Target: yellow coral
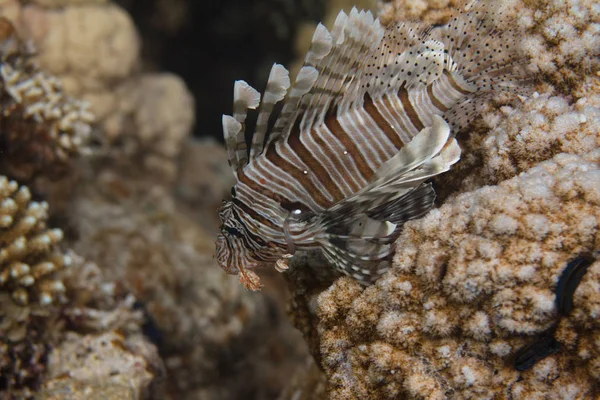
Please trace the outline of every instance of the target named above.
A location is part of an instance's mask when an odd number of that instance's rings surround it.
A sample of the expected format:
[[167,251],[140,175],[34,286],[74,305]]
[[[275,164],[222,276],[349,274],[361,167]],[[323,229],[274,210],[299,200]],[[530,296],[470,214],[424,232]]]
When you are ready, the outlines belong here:
[[13,300],[21,305],[27,304],[31,301],[35,301],[42,305],[46,305],[62,298],[65,288],[61,281],[53,278],[55,272],[70,265],[71,257],[56,250],[56,244],[62,240],[63,235],[60,229],[47,229],[46,225],[48,206],[46,202],[32,202],[29,190],[23,186],[19,187],[17,183],[9,180],[5,177],[0,177],[0,287],[11,292]]

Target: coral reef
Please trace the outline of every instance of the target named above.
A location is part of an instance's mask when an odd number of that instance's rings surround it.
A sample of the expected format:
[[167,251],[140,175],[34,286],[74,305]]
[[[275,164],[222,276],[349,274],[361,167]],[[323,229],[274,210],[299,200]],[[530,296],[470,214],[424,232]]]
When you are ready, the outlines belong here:
[[[309,335],[328,378],[331,398],[347,399],[360,398],[394,399],[400,394],[412,398],[493,398],[498,395],[510,398],[535,398],[550,392],[590,397],[599,395],[597,365],[600,360],[597,338],[600,327],[597,318],[600,307],[597,276],[600,270],[600,260],[592,264],[575,292],[573,314],[558,320],[554,291],[559,276],[569,260],[580,254],[600,249],[600,150],[584,156],[562,154],[513,179],[458,196],[422,219],[408,224],[397,243],[397,253],[393,270],[374,285],[365,289],[349,278],[341,278],[326,290],[296,297],[296,304],[307,304],[310,311],[296,321]],[[519,372],[513,367],[514,353],[551,329],[556,329],[555,336],[561,347],[558,353],[539,362],[528,371]]]
[[[599,297],[600,261],[592,262],[573,293],[573,310],[566,315],[556,307],[555,292],[566,266],[579,256],[600,249],[600,183],[600,105],[598,9],[591,1],[512,0],[505,2],[515,24],[526,32],[520,51],[539,78],[532,92],[520,99],[494,98],[482,118],[458,136],[464,156],[456,168],[435,181],[440,208],[421,220],[409,223],[398,242],[394,268],[373,286],[365,288],[350,279],[327,276],[318,259],[296,257],[311,268],[294,268],[285,276],[292,291],[289,316],[305,337],[315,362],[309,359],[303,342],[287,323],[277,304],[287,297],[281,284],[271,284],[261,296],[248,293],[217,269],[212,258],[216,208],[230,186],[226,157],[216,143],[191,140],[188,136],[195,119],[193,107],[203,109],[213,96],[194,100],[180,78],[171,74],[141,72],[140,38],[127,12],[107,0],[1,0],[0,11],[33,46],[17,39],[7,24],[1,25],[2,147],[0,189],[0,257],[0,397],[143,399],[262,399],[449,398],[571,398],[600,396]],[[441,24],[460,0],[393,1],[378,3],[383,22],[408,19]],[[182,29],[181,13],[173,22],[161,21],[163,31]],[[98,143],[89,157],[73,157],[88,152],[88,138]],[[230,85],[239,70],[222,70]],[[336,14],[342,3],[331,1],[329,15]],[[311,35],[314,25],[308,24],[299,36]],[[59,181],[32,178],[61,176]],[[217,25],[228,26],[226,14]],[[360,5],[374,8],[372,0]]]
[[78,97],[89,104],[95,115],[98,134],[94,135],[94,139],[104,145],[103,150],[115,153],[120,150],[122,158],[137,157],[147,171],[158,175],[168,182],[172,182],[177,174],[176,161],[183,144],[183,137],[188,134],[194,122],[194,101],[180,78],[171,74],[140,72],[140,41],[134,25],[128,14],[118,6],[108,1],[61,0],[51,1],[21,2],[16,0],[6,0],[0,4],[0,14],[14,21],[18,32],[28,39],[36,50],[35,60],[43,70],[58,78],[69,95]]
[[149,393],[159,388],[150,386],[154,378],[149,360],[158,359],[155,348],[140,336],[131,335],[127,338],[114,332],[97,335],[86,335],[68,334],[65,339],[58,348],[54,349],[48,360],[48,375],[39,397],[43,399],[60,398],[60,394],[69,393],[72,399],[81,397],[103,399],[128,399],[153,398],[159,399],[159,392]]
[[[343,399],[432,398],[594,398],[600,395],[598,368],[600,360],[598,313],[600,301],[598,282],[599,261],[592,262],[573,294],[573,311],[566,316],[558,310],[555,292],[562,273],[573,259],[600,250],[600,116],[598,68],[600,35],[598,7],[590,1],[568,2],[511,0],[503,2],[508,18],[504,21],[525,32],[519,53],[529,62],[528,68],[536,78],[531,91],[516,99],[501,95],[491,100],[481,118],[458,135],[463,157],[454,169],[434,180],[440,207],[421,220],[408,223],[398,241],[393,269],[372,286],[364,288],[351,279],[320,276],[320,260],[302,259],[286,277],[293,292],[289,314],[308,342],[311,352],[327,377],[329,398]],[[464,1],[388,1],[378,3],[382,19],[389,23],[405,19],[444,23],[453,6],[463,6]]]
[[17,183],[9,180],[5,177],[0,177],[0,217],[2,232],[0,239],[1,246],[0,255],[0,289],[10,292],[14,301],[21,305],[26,305],[31,301],[46,305],[60,299],[66,289],[60,280],[53,279],[53,273],[71,264],[71,257],[56,250],[56,246],[63,236],[61,229],[47,229],[46,224],[48,207],[47,203],[31,202],[31,194],[27,187],[19,187]]
[[[77,367],[72,357],[77,358],[77,346],[67,346],[78,334],[93,343],[100,337],[119,334],[123,342],[132,343],[127,350],[113,339],[112,360],[123,362],[117,374],[133,389],[140,393],[153,384],[162,367],[153,345],[142,335],[143,316],[133,309],[134,298],[103,278],[95,265],[86,262],[70,250],[65,250],[62,229],[48,229],[49,207],[46,201],[32,201],[31,189],[1,175],[0,183],[0,398],[40,398],[39,388],[50,378],[60,378],[63,392],[69,392],[85,379],[76,374]],[[3,110],[0,120],[2,127],[2,152],[0,172],[28,181],[41,176],[56,178],[55,171],[61,167],[67,169],[69,159],[85,150],[93,118],[84,103],[66,96],[58,79],[40,70],[33,61],[30,47],[17,36],[12,24],[6,18],[0,17],[0,67]],[[60,358],[59,365],[69,370],[55,373],[54,358]],[[145,370],[144,380],[135,380]],[[123,363],[131,356],[133,363]],[[113,369],[115,363],[108,360]]]
[[600,78],[597,72],[600,68],[600,13],[594,1],[566,2],[542,1],[533,2],[512,0],[505,2],[503,9],[516,28],[523,31],[523,40],[520,44],[519,55],[530,62],[528,67],[537,80],[530,93],[519,101],[509,101],[505,98],[498,98],[490,103],[481,120],[459,136],[463,157],[454,169],[436,181],[442,198],[451,193],[473,190],[486,184],[495,184],[515,176],[543,161],[561,153],[585,154],[600,146]]
[[[281,389],[286,376],[291,374],[297,362],[307,354],[301,339],[276,308],[275,297],[259,297],[246,292],[235,280],[227,279],[215,265],[212,255],[214,251],[213,237],[179,209],[168,188],[154,184],[150,177],[130,176],[124,171],[116,171],[110,167],[94,168],[82,166],[79,170],[83,175],[61,187],[53,186],[48,198],[57,208],[57,215],[74,235],[71,245],[75,251],[103,266],[103,272],[117,280],[142,303],[153,321],[153,335],[165,362],[171,395],[179,399],[194,399],[202,396],[213,399],[227,399],[251,396],[258,398],[273,398]],[[216,195],[203,191],[208,199],[220,194],[220,188]],[[206,144],[203,152],[210,152],[213,145]],[[225,165],[221,170],[230,174]]]
[[[250,295],[214,267],[213,252],[214,211],[224,194],[221,171],[228,171],[225,157],[213,158],[223,153],[215,144],[194,142],[188,136],[194,120],[194,102],[182,80],[173,74],[139,72],[139,37],[127,13],[110,2],[18,2],[10,0],[0,3],[0,12],[14,21],[19,32],[34,44],[38,64],[61,80],[68,92],[89,102],[98,119],[92,137],[95,145],[89,156],[79,159],[60,180],[37,179],[30,185],[34,193],[51,204],[51,222],[65,233],[62,247],[73,249],[74,264],[61,275],[65,288],[65,302],[58,308],[48,309],[39,325],[33,318],[33,305],[17,310],[8,309],[16,322],[6,328],[8,333],[38,347],[23,347],[22,353],[36,363],[30,366],[6,364],[21,373],[31,371],[35,380],[25,382],[29,391],[40,389],[39,396],[49,399],[65,395],[101,398],[186,399],[276,398],[299,362],[306,360],[307,351],[298,333],[287,323],[280,308],[282,292],[275,292],[264,298]],[[34,335],[38,326],[53,337]]]
[[14,27],[6,18],[0,18],[0,40],[3,44],[0,48],[0,84],[2,115],[0,115],[0,148],[3,153],[1,164],[3,170],[12,176],[26,181],[42,172],[46,175],[58,173],[65,170],[68,160],[85,148],[89,138],[94,117],[88,108],[87,103],[76,100],[66,95],[59,80],[41,71],[32,60],[32,50],[17,37]]

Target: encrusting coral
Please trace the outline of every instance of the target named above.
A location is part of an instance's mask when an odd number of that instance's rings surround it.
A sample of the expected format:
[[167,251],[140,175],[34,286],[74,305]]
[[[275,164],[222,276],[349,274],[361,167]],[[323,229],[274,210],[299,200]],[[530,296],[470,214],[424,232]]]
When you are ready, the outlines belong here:
[[3,155],[0,162],[6,172],[17,179],[28,180],[42,172],[46,175],[56,174],[64,170],[68,161],[85,147],[89,138],[94,117],[89,110],[87,103],[74,99],[64,93],[61,82],[56,78],[41,71],[33,61],[33,52],[26,43],[19,39],[11,22],[2,17],[0,21],[0,104],[2,111],[0,118],[0,145]]
[[[598,288],[599,260],[591,265],[574,294],[572,315],[558,319],[554,291],[559,277],[569,260],[600,248],[600,154],[598,150],[583,157],[563,154],[495,187],[487,187],[460,195],[420,220],[408,223],[397,244],[398,251],[393,270],[374,285],[365,289],[349,278],[341,278],[325,291],[295,300],[299,304],[309,304],[310,317],[295,321],[312,334],[321,363],[329,379],[330,397],[338,399],[389,399],[402,395],[412,398],[493,398],[498,395],[508,398],[539,398],[545,393],[557,393],[565,398],[598,396],[600,352],[598,344],[600,303]],[[516,351],[554,330],[561,347],[557,354],[541,360],[528,371],[518,372],[513,365]]]
[[379,19],[385,24],[393,23],[395,21],[422,21],[430,24],[445,23],[452,14],[452,9],[461,6],[464,2],[460,0],[378,0]]
[[600,11],[594,1],[522,1],[512,0],[507,3],[506,14],[524,34],[519,46],[520,54],[529,61],[529,68],[538,79],[532,94],[516,102],[507,103],[503,98],[490,103],[481,120],[470,129],[459,136],[463,157],[453,170],[438,180],[438,188],[443,192],[455,190],[468,191],[486,184],[494,184],[513,177],[543,161],[561,153],[585,154],[600,146],[600,65]]
[[[593,1],[505,1],[508,22],[525,31],[519,52],[529,61],[528,68],[536,78],[531,93],[517,98],[500,97],[491,99],[481,118],[457,136],[462,150],[461,161],[450,171],[434,180],[439,207],[420,220],[408,223],[398,241],[393,269],[367,289],[344,276],[330,285],[327,277],[317,277],[319,262],[308,259],[313,269],[293,268],[287,277],[294,295],[289,310],[295,325],[302,331],[317,362],[327,376],[329,398],[341,399],[450,398],[570,398],[594,398],[600,396],[600,323],[600,289],[598,285],[600,261],[592,261],[578,285],[571,289],[574,310],[566,316],[559,311],[557,292],[563,271],[576,259],[600,251],[600,83],[598,74],[600,47],[600,10]],[[463,6],[465,1],[411,1],[380,2],[381,17],[389,23],[409,18],[444,24],[453,6]]]

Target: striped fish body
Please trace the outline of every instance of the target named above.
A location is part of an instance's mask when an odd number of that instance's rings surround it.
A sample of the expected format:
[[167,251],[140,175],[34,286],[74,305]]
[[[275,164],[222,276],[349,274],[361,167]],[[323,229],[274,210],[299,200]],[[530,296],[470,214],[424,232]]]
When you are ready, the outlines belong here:
[[[273,263],[280,272],[287,268],[287,261],[298,250],[320,249],[334,267],[366,284],[370,283],[387,270],[393,251],[393,243],[406,221],[423,216],[431,209],[435,195],[428,179],[449,169],[460,158],[460,150],[453,136],[476,116],[481,103],[495,90],[517,90],[525,78],[511,52],[514,35],[496,31],[493,22],[502,17],[499,11],[488,11],[484,3],[467,12],[459,13],[447,26],[432,29],[407,23],[384,29],[369,12],[340,13],[331,31],[319,24],[304,64],[292,86],[286,69],[277,64],[273,66],[262,101],[258,92],[242,81],[236,82],[234,90],[234,115],[223,117],[224,134],[230,163],[237,181],[232,191],[232,198],[220,211],[222,232],[217,241],[217,260],[227,273],[239,274],[242,282],[252,290],[260,287],[254,268]],[[244,137],[244,125],[248,110],[258,108],[257,126],[249,150]],[[276,118],[272,114],[275,104],[282,101],[284,105]]]

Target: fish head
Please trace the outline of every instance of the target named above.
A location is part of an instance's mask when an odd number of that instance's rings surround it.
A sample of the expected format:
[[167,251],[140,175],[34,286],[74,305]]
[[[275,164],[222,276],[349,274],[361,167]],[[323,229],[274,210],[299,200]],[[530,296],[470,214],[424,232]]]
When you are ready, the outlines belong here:
[[240,276],[240,281],[248,288],[252,290],[258,290],[260,286],[258,277],[252,270],[257,268],[263,263],[255,258],[255,250],[248,248],[248,240],[243,225],[239,220],[236,213],[232,212],[232,202],[225,202],[223,206],[219,211],[221,222],[220,233],[217,238],[216,243],[216,257],[218,265],[228,274]]

